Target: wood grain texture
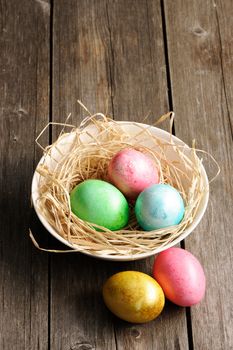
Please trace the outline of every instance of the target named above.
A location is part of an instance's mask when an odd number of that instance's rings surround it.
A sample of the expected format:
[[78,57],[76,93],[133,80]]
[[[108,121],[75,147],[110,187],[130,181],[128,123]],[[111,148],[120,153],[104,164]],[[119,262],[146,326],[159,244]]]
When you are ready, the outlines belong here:
[[124,1],[110,1],[108,5],[109,29],[111,43],[112,63],[111,75],[112,77],[112,89],[114,113],[116,119],[123,120],[142,121],[149,113],[148,123],[153,123],[163,114],[168,112],[166,69],[164,55],[164,45],[162,27],[162,20],[160,8],[160,1],[136,1],[132,0]]
[[[81,99],[92,112],[105,111],[107,104],[109,113],[114,115],[115,119],[142,121],[147,114],[151,112],[148,122],[153,122],[162,114],[168,111],[166,70],[164,58],[160,2],[146,1],[70,1],[68,6],[64,6],[64,1],[55,1],[54,8],[53,94],[53,112],[54,120],[64,121],[66,116],[72,111],[72,121],[77,124],[86,113],[81,111],[76,102],[77,97]],[[79,255],[52,257],[51,284],[51,349],[170,349],[187,349],[188,344],[187,337],[185,310],[168,304],[160,319],[145,325],[130,325],[117,319],[108,312],[103,304],[101,293],[102,286],[107,277],[120,270],[134,269],[151,273],[153,259],[133,263],[111,263],[89,258]],[[166,327],[166,337],[163,331]],[[56,137],[55,131],[52,137]]]
[[48,68],[49,56],[49,4],[42,6],[39,1],[32,2],[24,0],[20,2],[12,1],[0,1],[0,49],[1,53],[0,62],[0,92],[1,96],[0,105],[0,176],[1,180],[0,197],[0,226],[1,230],[0,247],[0,283],[1,287],[0,298],[1,311],[0,324],[0,346],[1,350],[16,349],[22,350],[29,349],[47,349],[48,327],[47,255],[43,256],[36,251],[28,238],[28,232],[30,205],[30,185],[36,153],[34,147],[36,124],[40,128],[46,121],[48,113],[48,94],[49,72]]
[[[54,35],[53,40],[54,45],[53,56],[53,120],[64,122],[68,114],[72,113],[71,121],[76,125],[88,114],[78,106],[77,99],[81,100],[91,112],[104,112],[108,109],[111,115],[110,53],[109,34],[107,23],[106,1],[69,1],[68,5],[64,5],[64,1],[54,1],[53,31]],[[91,349],[112,350],[116,349],[114,330],[111,317],[104,307],[101,296],[102,283],[114,269],[113,265],[75,253],[75,255],[54,256],[51,260],[51,349],[62,350],[71,350]],[[59,130],[54,129],[52,138],[55,138]]]
[[53,34],[54,34],[53,78],[53,113],[54,119],[64,121],[68,114],[71,113],[73,122],[78,125],[80,121],[87,113],[76,103],[79,98],[88,108],[92,112],[106,112],[107,110],[111,113],[111,81],[110,74],[111,58],[109,32],[107,24],[106,1],[102,0],[97,2],[92,0],[84,1],[70,0],[66,7],[63,0],[55,0],[54,5]]
[[221,1],[217,0],[214,4],[216,20],[216,23],[218,34],[220,48],[219,49],[222,79],[222,85],[225,97],[225,101],[227,110],[227,114],[229,118],[231,131],[233,136],[233,118],[232,114],[233,106],[233,87],[232,83],[233,55],[233,18],[232,20],[233,12],[233,7],[231,1]]
[[[233,286],[232,275],[232,262],[233,254],[232,227],[233,223],[232,212],[233,182],[232,183],[233,159],[232,132],[232,88],[231,84],[233,76],[232,37],[232,3],[227,1],[186,2],[186,7],[182,1],[165,1],[169,59],[171,75],[173,104],[177,117],[175,125],[176,135],[190,144],[192,139],[196,139],[198,148],[204,149],[214,155],[221,168],[221,175],[211,184],[209,208],[200,225],[186,241],[186,248],[196,255],[203,264],[207,279],[207,288],[205,300],[199,305],[191,309],[191,317],[194,349],[233,349],[233,314],[232,291]],[[212,164],[205,162],[211,177],[215,170]]]

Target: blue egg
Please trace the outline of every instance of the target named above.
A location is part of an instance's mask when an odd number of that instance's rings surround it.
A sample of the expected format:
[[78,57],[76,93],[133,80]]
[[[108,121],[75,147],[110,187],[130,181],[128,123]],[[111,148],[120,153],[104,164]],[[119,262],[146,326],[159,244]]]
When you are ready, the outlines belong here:
[[180,194],[176,189],[169,185],[165,184],[156,184],[149,187],[142,192],[140,194],[137,199],[135,207],[135,212],[137,220],[139,224],[144,230],[149,231],[176,225],[180,223],[184,215],[185,209],[183,200]]

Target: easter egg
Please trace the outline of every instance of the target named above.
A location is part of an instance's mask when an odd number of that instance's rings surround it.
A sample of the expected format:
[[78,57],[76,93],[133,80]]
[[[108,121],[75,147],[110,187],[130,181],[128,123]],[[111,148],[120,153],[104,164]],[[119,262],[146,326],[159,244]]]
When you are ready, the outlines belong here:
[[171,186],[166,184],[157,184],[151,186],[143,191],[138,197],[135,206],[135,212],[137,220],[140,226],[145,230],[149,231],[176,225],[180,223],[184,215],[184,204],[183,200],[181,196],[177,190]]
[[206,282],[204,271],[199,261],[189,252],[180,248],[169,248],[158,255],[155,259],[153,270],[153,275],[156,280],[162,287],[166,297],[175,304],[182,306],[191,306],[200,302],[204,296],[205,292]]
[[81,219],[104,227],[114,231],[122,228],[128,223],[129,215],[129,207],[127,201],[121,192],[111,184],[101,180],[90,179],[82,182],[75,187],[70,194],[71,211]]
[[134,149],[127,148],[118,152],[111,160],[109,164],[108,170],[108,174],[110,182],[114,184],[127,198],[131,199],[135,199],[143,190],[151,185],[159,182],[159,178],[157,169],[153,161],[147,156],[141,152]]
[[164,306],[165,300],[164,294],[162,289],[154,279],[148,275],[141,272],[133,271],[123,271],[111,276],[105,283],[103,287],[103,298],[106,305],[111,312],[123,320],[134,323],[142,323],[150,321],[156,318],[161,312]]

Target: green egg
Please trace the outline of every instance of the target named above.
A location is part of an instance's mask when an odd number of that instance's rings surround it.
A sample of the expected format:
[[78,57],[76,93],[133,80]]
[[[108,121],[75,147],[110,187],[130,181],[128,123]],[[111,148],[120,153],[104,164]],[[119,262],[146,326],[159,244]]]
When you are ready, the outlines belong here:
[[71,211],[78,217],[83,220],[102,226],[111,230],[118,230],[127,225],[129,218],[129,207],[126,199],[122,193],[114,186],[107,182],[100,180],[90,179],[84,181],[76,186],[70,193]]

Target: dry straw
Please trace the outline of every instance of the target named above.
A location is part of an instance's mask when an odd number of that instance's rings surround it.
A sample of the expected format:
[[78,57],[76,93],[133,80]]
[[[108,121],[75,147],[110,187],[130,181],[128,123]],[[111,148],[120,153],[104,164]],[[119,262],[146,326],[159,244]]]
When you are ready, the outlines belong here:
[[[70,134],[64,133],[64,128],[57,140],[51,145],[44,149],[44,161],[35,170],[40,174],[39,181],[39,196],[36,203],[38,210],[59,235],[72,244],[75,250],[87,252],[99,256],[120,256],[142,254],[168,244],[180,236],[185,229],[193,222],[205,191],[208,191],[201,175],[202,160],[197,157],[195,148],[188,148],[182,144],[176,145],[171,136],[169,140],[165,141],[153,135],[149,126],[135,123],[131,123],[136,130],[133,135],[125,131],[124,124],[114,121],[99,113],[84,119],[78,128],[68,125],[72,128]],[[80,219],[72,213],[70,206],[70,199],[69,194],[76,185],[86,179],[94,178],[108,181],[107,174],[107,168],[110,160],[119,150],[130,147],[139,150],[149,155],[155,162],[159,170],[161,183],[168,183],[179,190],[185,202],[185,216],[181,223],[176,226],[147,232],[141,230],[136,221],[132,204],[129,225],[122,230],[114,231],[101,227],[102,231],[95,230],[98,225],[91,224]],[[171,126],[174,114],[169,113],[158,120],[162,121],[171,116]],[[36,142],[41,146],[38,141],[40,134]],[[169,159],[169,154],[173,155]]]

